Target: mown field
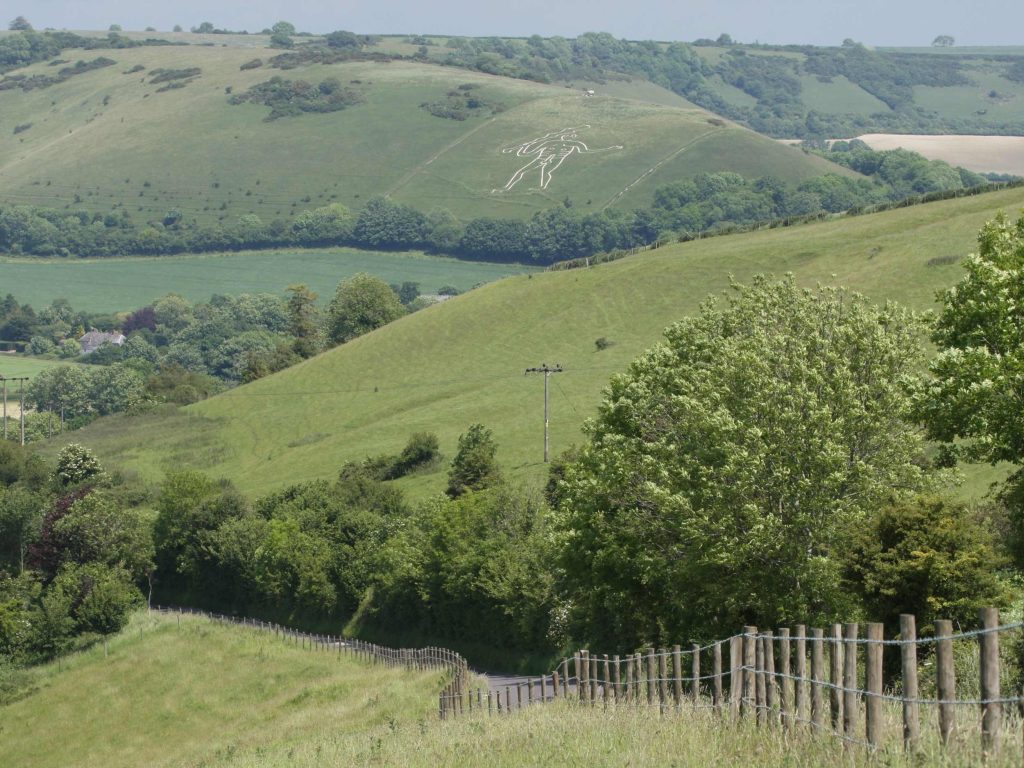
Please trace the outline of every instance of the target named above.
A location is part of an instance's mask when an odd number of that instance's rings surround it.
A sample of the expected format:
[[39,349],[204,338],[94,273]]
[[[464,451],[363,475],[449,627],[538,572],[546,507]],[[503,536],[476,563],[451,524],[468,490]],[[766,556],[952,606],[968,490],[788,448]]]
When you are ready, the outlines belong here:
[[[0,376],[9,378],[26,376],[33,377],[42,371],[51,367],[61,365],[73,365],[77,363],[53,359],[36,358],[22,354],[0,354]],[[8,384],[9,397],[13,390],[14,384]]]
[[[932,307],[937,291],[953,284],[961,276],[958,260],[972,250],[979,227],[1001,209],[1014,213],[1024,205],[1024,190],[1018,189],[817,224],[709,239],[667,247],[589,269],[518,276],[499,281],[406,318],[283,372],[180,411],[163,411],[135,420],[124,417],[102,420],[73,436],[96,449],[105,462],[137,472],[144,479],[159,480],[167,470],[190,465],[232,480],[248,492],[264,492],[293,482],[334,475],[343,462],[400,450],[413,431],[437,432],[445,455],[453,456],[458,435],[476,421],[494,429],[500,461],[512,477],[538,479],[546,472],[542,460],[542,380],[523,375],[526,367],[559,362],[567,369],[551,380],[551,446],[555,454],[581,440],[581,423],[594,412],[608,378],[657,341],[665,327],[694,310],[707,297],[758,273],[793,273],[801,284],[844,284],[878,300],[892,299],[922,310]],[[440,491],[446,479],[443,469],[399,482],[417,494]],[[978,495],[998,471],[975,473],[966,494]],[[612,344],[600,352],[594,342],[602,337]]]
[[[233,223],[242,214],[256,213],[266,222],[337,201],[357,210],[372,196],[384,194],[425,211],[446,209],[463,218],[487,215],[524,217],[567,198],[580,210],[595,210],[629,186],[615,204],[632,208],[647,203],[663,176],[645,174],[660,163],[675,176],[707,170],[731,170],[750,176],[772,174],[795,182],[836,168],[822,159],[800,155],[732,124],[709,124],[712,115],[656,88],[624,89],[621,82],[588,98],[582,88],[515,80],[420,62],[354,62],[279,70],[266,63],[280,51],[253,47],[259,38],[246,38],[243,44],[169,46],[105,51],[65,51],[64,61],[92,60],[103,54],[117,64],[71,77],[63,83],[24,92],[17,88],[0,92],[0,204],[31,204],[104,212],[124,210],[141,220],[160,218],[175,208],[189,221]],[[254,104],[230,105],[227,99],[275,76],[317,84],[330,76],[362,95],[363,102],[337,113],[300,115],[265,122],[270,107]],[[539,190],[539,173],[507,193],[496,193],[527,160],[502,150],[566,128],[577,128],[580,139],[592,150],[619,146],[623,149],[569,157],[546,190]],[[474,97],[503,111],[487,107],[465,120],[438,118],[420,105],[444,100],[460,86],[471,87]],[[200,68],[201,74],[184,87],[163,91],[151,72]],[[12,74],[53,74],[49,63],[39,63]],[[714,139],[715,161],[710,168],[701,141]],[[264,65],[240,70],[257,57]]]
[[[840,762],[846,765],[976,765],[977,753],[966,744],[943,753],[927,740],[921,752],[908,758],[895,743],[872,757],[859,747],[845,751],[838,740],[755,728],[749,723],[725,725],[705,711],[685,710],[663,717],[644,709],[596,710],[562,702],[494,718],[477,714],[443,722],[437,718],[437,692],[443,683],[440,674],[381,669],[327,652],[306,651],[250,629],[214,625],[203,619],[140,614],[108,644],[108,656],[101,645],[63,661],[28,671],[29,693],[19,700],[0,706],[0,743],[5,768],[179,766],[266,768],[334,765],[426,767],[480,763],[499,768],[529,766],[688,766],[729,765],[808,767]],[[995,766],[1018,764],[1020,735],[1009,732],[1000,756],[986,763]]]
[[859,137],[873,149],[886,150],[901,148],[916,152],[931,160],[940,160],[977,172],[988,172],[1007,173],[1024,176],[1024,137],[1014,136],[976,136],[952,135],[948,136],[881,134],[866,134]]
[[422,293],[433,293],[447,285],[463,291],[505,276],[531,273],[535,268],[512,264],[489,264],[437,257],[415,252],[389,253],[338,248],[317,250],[272,251],[150,258],[73,260],[13,258],[0,261],[0,285],[21,302],[40,308],[59,298],[67,298],[76,309],[98,312],[124,311],[142,306],[172,291],[193,301],[206,300],[213,294],[232,295],[261,292],[282,294],[289,285],[304,283],[319,294],[323,303],[331,299],[338,282],[360,272],[371,272],[389,283],[418,282]]

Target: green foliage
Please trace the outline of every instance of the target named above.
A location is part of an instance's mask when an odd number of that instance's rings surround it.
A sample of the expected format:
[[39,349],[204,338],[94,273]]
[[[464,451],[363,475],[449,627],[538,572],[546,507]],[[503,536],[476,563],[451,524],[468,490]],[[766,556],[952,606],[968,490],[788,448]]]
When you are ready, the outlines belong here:
[[91,481],[95,481],[103,476],[103,469],[99,461],[93,453],[86,447],[76,443],[71,443],[63,447],[58,455],[54,476],[61,486],[72,486]]
[[1020,417],[1018,376],[1024,368],[1024,216],[1013,223],[1001,214],[983,227],[978,237],[979,249],[962,263],[966,273],[958,284],[940,295],[942,307],[932,338],[941,351],[930,366],[932,377],[921,399],[922,413],[932,438],[948,443],[952,451],[970,460],[1024,462],[1024,424]]
[[745,623],[772,627],[793,620],[823,620],[847,614],[853,607],[841,581],[841,557],[852,530],[895,491],[910,491],[923,485],[922,441],[909,423],[910,385],[923,356],[917,339],[921,325],[913,313],[891,306],[879,309],[855,294],[840,289],[799,290],[791,279],[776,283],[757,277],[749,287],[735,286],[724,309],[708,301],[697,315],[668,328],[665,342],[645,354],[612,381],[596,420],[587,425],[589,440],[558,486],[566,579],[583,636],[625,647],[670,637],[713,637]]
[[306,113],[324,113],[340,111],[364,101],[362,95],[356,90],[343,87],[337,78],[327,78],[315,86],[308,82],[300,80],[292,81],[276,76],[267,81],[251,87],[244,93],[231,96],[228,102],[236,105],[249,102],[271,107],[271,112],[264,120],[269,121],[288,116],[296,116]]
[[1005,604],[1006,592],[998,577],[1001,559],[997,553],[993,534],[982,520],[972,515],[965,505],[934,496],[909,499],[886,506],[874,513],[859,530],[847,556],[846,577],[848,588],[860,596],[868,619],[885,621],[888,632],[898,632],[900,613],[914,614],[920,627],[930,626],[937,619],[949,619],[968,627],[975,621],[979,608]]
[[407,313],[399,298],[391,288],[381,279],[365,273],[360,273],[340,283],[328,309],[326,320],[326,336],[329,344],[335,345],[344,343],[387,324]]
[[500,480],[500,470],[496,460],[497,445],[494,441],[492,431],[481,424],[477,423],[470,426],[468,430],[459,437],[458,450],[449,468],[446,494],[453,499],[471,491],[478,491],[493,485]]
[[462,121],[476,115],[484,116],[500,113],[506,109],[505,105],[499,101],[490,100],[475,92],[478,88],[477,84],[468,83],[447,92],[443,100],[422,103],[420,107],[436,117]]
[[104,57],[98,57],[88,62],[80,60],[73,66],[60,69],[56,75],[8,76],[0,80],[0,91],[16,88],[27,91],[45,88],[62,83],[75,76],[99,69],[115,65],[117,61]]
[[468,638],[497,647],[552,648],[553,642],[548,633],[555,598],[551,562],[553,554],[549,523],[540,498],[518,489],[499,486],[480,492],[468,493],[455,500],[437,498],[423,504],[384,549],[381,566],[375,579],[374,603],[375,619],[384,626],[408,631],[412,627],[430,636]]

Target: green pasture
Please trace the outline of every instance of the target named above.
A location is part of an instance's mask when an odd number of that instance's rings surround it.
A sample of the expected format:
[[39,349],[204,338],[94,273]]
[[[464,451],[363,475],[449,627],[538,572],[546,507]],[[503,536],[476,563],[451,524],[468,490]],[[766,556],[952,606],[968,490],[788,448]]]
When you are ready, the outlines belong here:
[[54,259],[0,259],[0,281],[4,294],[13,293],[19,301],[40,308],[59,298],[67,298],[75,308],[97,312],[126,311],[142,306],[172,291],[193,301],[206,300],[213,294],[233,295],[260,292],[283,294],[288,285],[304,283],[319,294],[323,302],[329,300],[339,282],[359,272],[369,272],[391,283],[418,282],[422,293],[433,293],[445,286],[453,286],[462,291],[505,276],[528,273],[535,268],[519,265],[470,262],[413,252],[391,253],[340,248],[319,250],[261,251],[240,253],[149,258],[72,260]]
[[[769,230],[674,245],[588,269],[517,276],[502,280],[418,313],[270,377],[181,410],[102,420],[75,434],[74,439],[93,447],[105,461],[156,481],[168,470],[191,465],[233,480],[247,492],[262,493],[297,481],[334,476],[344,462],[400,450],[413,431],[436,431],[446,456],[454,455],[457,438],[471,423],[480,422],[494,430],[499,460],[513,478],[542,478],[543,382],[524,374],[525,368],[545,363],[561,363],[566,371],[551,378],[551,446],[555,455],[581,440],[581,423],[594,413],[608,379],[658,340],[665,326],[695,310],[707,296],[727,289],[730,279],[747,280],[756,273],[794,274],[800,283],[847,285],[877,300],[893,299],[922,310],[933,306],[936,292],[954,283],[962,272],[955,259],[972,251],[978,229],[1000,209],[1014,213],[1024,206],[1024,190],[1019,189],[792,228]],[[415,495],[440,491],[445,481],[444,469],[401,481]],[[982,493],[984,480],[975,480],[966,493]],[[613,345],[599,352],[594,342],[603,337]]]
[[[0,377],[12,378],[21,377],[34,377],[46,369],[57,366],[77,364],[66,361],[33,357],[22,354],[0,354]],[[8,391],[10,397],[17,391],[14,384],[9,384]]]
[[1001,120],[1019,120],[1024,110],[1024,83],[1013,82],[1003,77],[992,67],[979,62],[966,72],[973,81],[972,85],[942,87],[914,86],[914,102],[924,109],[935,111],[943,116],[950,117],[983,113],[989,118]]
[[866,116],[891,111],[888,105],[842,75],[835,76],[828,82],[823,82],[814,75],[802,75],[800,79],[802,91],[802,102],[811,110],[828,113],[852,113]]
[[[581,206],[630,187],[621,204],[635,207],[648,201],[653,188],[642,176],[652,166],[712,128],[709,114],[653,85],[612,82],[590,98],[578,87],[540,84],[418,62],[353,62],[283,71],[263,66],[242,71],[239,67],[257,57],[265,62],[280,51],[252,46],[262,38],[245,39],[248,45],[149,47],[108,51],[66,51],[66,61],[91,60],[103,53],[117,64],[82,74],[57,85],[24,92],[18,89],[0,91],[0,205],[30,204],[104,213],[126,211],[137,220],[161,220],[169,209],[178,209],[187,221],[233,224],[240,215],[255,213],[266,222],[337,201],[357,210],[372,196],[385,194],[423,210],[447,209],[462,218],[486,215],[526,217],[567,197]],[[330,76],[362,94],[365,102],[340,112],[304,115],[263,122],[270,108],[252,104],[230,106],[227,90],[237,94],[274,76],[317,83]],[[536,191],[539,179],[528,177],[510,194],[494,194],[526,160],[501,150],[571,126],[580,128],[579,138],[593,148],[621,145],[621,150],[569,157],[546,190]],[[460,121],[435,117],[419,106],[425,102],[441,101],[461,85],[475,86],[474,94],[505,109]],[[713,168],[764,175],[780,149],[757,143],[757,135],[747,130],[737,142],[738,166],[727,157]],[[198,67],[203,73],[183,88],[161,92],[150,81],[150,70]],[[836,168],[819,158],[792,161],[790,175],[803,179]],[[54,69],[41,62],[18,73],[52,74]]]

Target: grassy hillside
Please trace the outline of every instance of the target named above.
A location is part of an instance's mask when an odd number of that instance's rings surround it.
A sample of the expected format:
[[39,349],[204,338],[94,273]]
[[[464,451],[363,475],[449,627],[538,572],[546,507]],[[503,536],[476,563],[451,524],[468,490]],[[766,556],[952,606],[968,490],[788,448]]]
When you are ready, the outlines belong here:
[[33,694],[0,708],[0,751],[5,768],[169,766],[227,764],[239,752],[253,758],[271,749],[295,750],[310,742],[345,735],[358,750],[370,746],[372,736],[395,728],[410,729],[436,715],[436,692],[442,684],[437,673],[416,674],[370,666],[332,653],[304,650],[253,630],[215,625],[204,619],[182,617],[179,627],[174,618],[139,613],[124,632],[110,640],[106,657],[101,645],[64,663],[32,671]]
[[73,260],[51,259],[0,259],[0,278],[5,293],[13,293],[19,301],[40,308],[59,298],[67,298],[75,308],[95,312],[122,311],[143,306],[156,298],[173,291],[193,301],[206,300],[213,294],[233,295],[262,292],[281,294],[288,285],[305,282],[327,302],[339,281],[361,272],[375,274],[390,283],[418,282],[422,293],[434,293],[443,286],[453,286],[462,291],[504,276],[532,272],[535,268],[512,264],[493,264],[463,261],[411,252],[393,253],[338,248],[317,250],[274,251],[151,258]]
[[[173,467],[194,466],[234,480],[247,491],[260,492],[305,479],[332,476],[344,461],[400,450],[411,432],[436,431],[445,454],[452,457],[458,435],[476,421],[495,430],[500,460],[513,476],[538,478],[542,475],[542,380],[522,375],[525,367],[560,362],[567,370],[551,379],[551,444],[555,454],[581,439],[580,424],[592,414],[608,378],[657,341],[666,326],[692,311],[708,296],[756,273],[794,273],[801,284],[845,284],[879,300],[894,299],[920,309],[931,307],[936,292],[959,279],[958,259],[972,250],[978,228],[1001,209],[1013,212],[1024,206],[1024,190],[1018,189],[807,226],[750,233],[670,246],[590,269],[520,276],[502,280],[416,314],[285,371],[183,410],[154,413],[140,419],[116,418],[99,422],[73,437],[96,448],[105,460],[154,480]],[[444,472],[403,480],[415,493],[442,489]],[[603,337],[613,345],[598,352],[594,341]],[[971,492],[981,490],[989,474],[981,474]]]
[[[357,209],[371,196],[385,194],[426,211],[443,208],[465,218],[483,215],[526,216],[569,197],[580,210],[596,209],[625,188],[615,204],[630,207],[645,204],[661,178],[645,177],[649,169],[670,161],[675,176],[706,170],[733,170],[752,176],[770,173],[794,181],[836,169],[825,161],[773,144],[733,124],[710,124],[711,114],[653,86],[631,90],[618,83],[589,97],[579,88],[540,84],[418,62],[354,62],[283,70],[270,68],[269,59],[280,52],[257,46],[263,37],[217,44],[64,52],[62,61],[93,60],[102,54],[116,64],[77,75],[47,88],[0,90],[0,203],[25,203],[105,212],[123,210],[140,220],[159,218],[175,207],[189,220],[234,222],[241,214],[256,213],[266,222],[335,201]],[[361,95],[363,102],[339,112],[300,115],[264,122],[271,108],[257,104],[229,105],[227,90],[236,95],[275,76],[317,84],[330,76]],[[539,178],[527,178],[510,192],[497,194],[524,160],[501,150],[571,126],[592,150],[620,145],[622,149],[568,158],[546,190],[537,190]],[[462,84],[488,106],[464,120],[438,118],[420,104],[443,101]],[[168,90],[154,70],[202,70],[196,78],[172,80],[185,86]],[[54,74],[52,63],[37,63],[8,75]],[[705,158],[703,143],[714,139],[714,163]],[[256,57],[265,64],[244,71],[239,68]]]

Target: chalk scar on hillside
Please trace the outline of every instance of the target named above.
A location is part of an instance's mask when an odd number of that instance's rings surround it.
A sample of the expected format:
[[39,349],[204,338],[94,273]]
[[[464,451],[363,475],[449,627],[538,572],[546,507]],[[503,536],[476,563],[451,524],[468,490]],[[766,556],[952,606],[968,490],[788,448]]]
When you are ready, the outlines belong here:
[[501,153],[506,154],[515,153],[516,157],[530,159],[514,172],[502,189],[492,189],[492,194],[511,191],[527,174],[538,173],[538,189],[547,190],[553,175],[571,155],[593,154],[624,149],[620,144],[598,149],[590,149],[588,145],[579,138],[580,131],[590,128],[589,124],[557,130],[519,144],[502,148]]

